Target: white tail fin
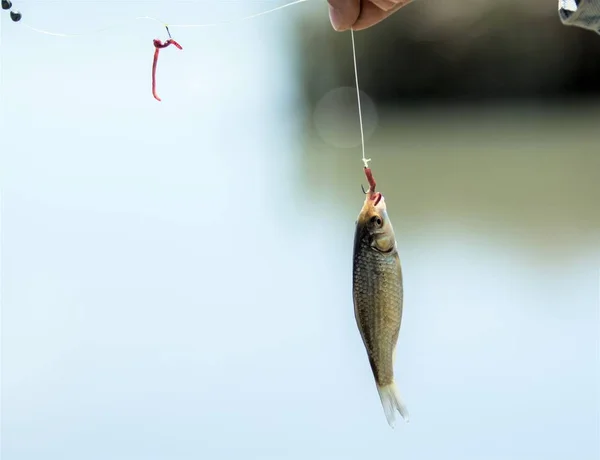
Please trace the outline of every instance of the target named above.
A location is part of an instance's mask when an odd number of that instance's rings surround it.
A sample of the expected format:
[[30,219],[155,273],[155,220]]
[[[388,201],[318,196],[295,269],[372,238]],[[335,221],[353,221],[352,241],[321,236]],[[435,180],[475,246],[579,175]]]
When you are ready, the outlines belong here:
[[407,424],[409,421],[409,416],[408,411],[401,398],[394,382],[390,384],[382,387],[378,386],[377,387],[383,408],[389,425],[394,429],[395,423],[395,410],[399,410],[398,411]]

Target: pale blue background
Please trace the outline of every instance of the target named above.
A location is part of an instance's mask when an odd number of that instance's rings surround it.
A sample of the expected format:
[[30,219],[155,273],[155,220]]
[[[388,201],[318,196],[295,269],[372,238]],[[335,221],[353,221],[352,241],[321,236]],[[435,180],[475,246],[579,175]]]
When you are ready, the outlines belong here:
[[[350,275],[353,223],[361,204],[359,162],[350,188],[336,190],[351,206],[340,206],[326,195],[319,199],[306,193],[311,184],[299,175],[302,160],[300,83],[292,23],[304,7],[326,12],[325,5],[314,1],[232,27],[171,30],[185,49],[162,51],[158,71],[159,104],[150,95],[151,38],[166,38],[158,23],[140,21],[106,32],[71,39],[36,34],[2,16],[2,133],[0,138],[2,199],[2,460],[214,459],[249,458],[323,459],[590,460],[598,459],[598,250],[571,246],[557,259],[509,242],[509,236],[486,237],[442,216],[429,216],[429,225],[407,231],[401,209],[391,204],[405,272],[406,306],[396,365],[398,384],[411,413],[411,424],[388,428],[352,314]],[[149,14],[173,23],[202,23],[225,20],[268,9],[274,2],[233,2],[161,3],[143,2],[22,2],[20,7],[31,26],[63,32],[79,32]]]

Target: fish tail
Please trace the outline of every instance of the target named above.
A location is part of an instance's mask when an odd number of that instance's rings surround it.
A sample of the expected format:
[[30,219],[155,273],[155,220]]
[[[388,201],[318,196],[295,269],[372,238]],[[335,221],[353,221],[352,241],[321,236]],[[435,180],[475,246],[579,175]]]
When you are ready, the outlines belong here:
[[390,384],[382,386],[377,385],[377,388],[388,424],[394,429],[395,423],[395,410],[397,410],[405,421],[405,422],[409,423],[409,416],[408,411],[402,400],[394,381]]

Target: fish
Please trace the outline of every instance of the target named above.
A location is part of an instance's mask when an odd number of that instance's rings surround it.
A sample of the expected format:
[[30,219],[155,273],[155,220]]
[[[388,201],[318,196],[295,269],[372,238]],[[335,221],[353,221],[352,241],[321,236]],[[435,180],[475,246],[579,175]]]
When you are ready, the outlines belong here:
[[395,412],[398,411],[405,422],[409,422],[409,414],[395,383],[394,374],[394,365],[403,309],[403,275],[394,230],[387,212],[385,200],[382,194],[375,191],[375,183],[370,168],[365,167],[365,173],[369,182],[369,189],[365,194],[365,200],[355,224],[355,230],[353,256],[353,299],[355,319],[365,348],[384,412],[389,425],[394,429],[396,417]]

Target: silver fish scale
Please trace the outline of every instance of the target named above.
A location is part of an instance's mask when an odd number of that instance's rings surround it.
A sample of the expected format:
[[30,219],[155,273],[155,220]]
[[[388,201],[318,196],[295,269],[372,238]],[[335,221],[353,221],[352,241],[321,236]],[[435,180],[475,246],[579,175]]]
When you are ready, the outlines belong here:
[[377,384],[383,386],[393,382],[393,359],[401,322],[403,296],[402,275],[399,257],[396,249],[386,254],[377,251],[370,246],[370,238],[367,232],[360,236],[358,228],[355,242],[353,270],[353,290],[356,321],[369,357],[370,364]]

